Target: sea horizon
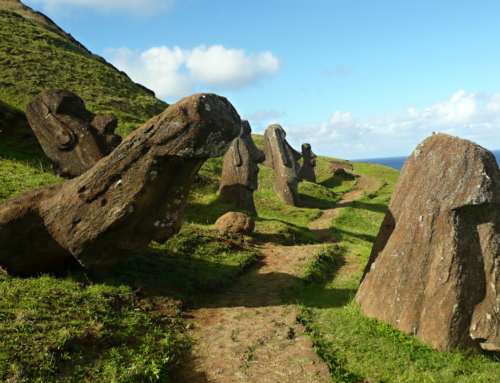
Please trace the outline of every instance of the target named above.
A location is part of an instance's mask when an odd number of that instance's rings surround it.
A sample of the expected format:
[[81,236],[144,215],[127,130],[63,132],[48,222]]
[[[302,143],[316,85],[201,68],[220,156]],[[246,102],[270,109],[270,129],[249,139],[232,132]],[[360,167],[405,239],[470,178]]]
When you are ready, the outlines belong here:
[[[348,160],[354,162],[360,162],[376,164],[385,166],[401,171],[402,168],[408,156],[398,156],[394,157],[386,157],[376,158],[362,159]],[[500,149],[496,150],[490,150],[495,157],[498,164],[500,157]]]

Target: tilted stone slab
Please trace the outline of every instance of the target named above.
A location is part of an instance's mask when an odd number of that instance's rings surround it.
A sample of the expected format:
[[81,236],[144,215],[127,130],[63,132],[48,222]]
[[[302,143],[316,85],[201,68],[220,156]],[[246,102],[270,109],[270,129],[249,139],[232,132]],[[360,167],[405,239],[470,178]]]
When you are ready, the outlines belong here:
[[26,107],[26,115],[32,129],[40,143],[45,153],[51,162],[55,172],[63,177],[72,178],[80,175],[92,167],[101,159],[106,156],[120,144],[121,137],[114,134],[118,120],[112,117],[97,115],[87,110],[83,100],[75,94],[67,90],[61,89],[55,89],[42,92],[31,101]]
[[435,134],[423,141],[406,161],[396,186],[387,212],[373,247],[356,300],[365,314],[390,323],[406,333],[414,334],[435,348],[441,350],[481,347],[488,350],[500,350],[500,301],[498,293],[500,289],[500,171],[492,153],[473,142],[443,134]]
[[219,194],[224,201],[232,205],[246,210],[257,217],[257,212],[255,206],[253,196],[254,191],[258,189],[258,177],[259,169],[258,164],[263,162],[265,159],[264,153],[257,148],[251,137],[251,128],[248,121],[243,120],[240,135],[233,141],[224,158],[222,174],[222,178],[219,190]]
[[225,98],[212,94],[197,94],[183,99],[146,123],[131,134],[107,157],[81,176],[63,183],[31,190],[0,203],[0,265],[10,272],[24,274],[53,270],[73,256],[86,268],[100,268],[109,266],[132,252],[146,247],[151,240],[162,243],[180,230],[185,202],[196,174],[207,158],[221,156],[226,152],[231,142],[239,133],[241,124],[240,117],[234,108]]

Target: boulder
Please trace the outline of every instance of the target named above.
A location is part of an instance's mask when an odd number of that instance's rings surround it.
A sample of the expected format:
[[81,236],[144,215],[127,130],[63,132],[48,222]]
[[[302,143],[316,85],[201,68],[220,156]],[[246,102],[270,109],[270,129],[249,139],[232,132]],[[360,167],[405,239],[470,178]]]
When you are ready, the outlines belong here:
[[248,121],[243,119],[240,134],[232,143],[224,158],[224,163],[222,173],[222,179],[219,190],[219,193],[223,201],[235,206],[246,210],[256,217],[257,213],[253,198],[253,192],[258,189],[258,177],[259,169],[258,164],[263,162],[265,159],[264,153],[257,148],[251,137],[251,128]]
[[282,127],[276,123],[268,127],[264,134],[264,151],[266,158],[263,164],[275,169],[275,175],[274,188],[279,198],[288,205],[295,206],[300,206],[300,200],[298,190],[299,174],[300,166],[297,161],[301,158],[301,154],[293,149],[286,140],[286,134]]
[[26,274],[53,270],[73,255],[83,266],[94,269],[109,266],[131,253],[147,246],[151,240],[162,243],[180,230],[184,204],[198,171],[207,158],[221,156],[226,152],[232,140],[238,135],[241,125],[240,117],[234,108],[225,98],[212,94],[197,94],[181,100],[150,120],[131,134],[110,154],[81,176],[66,182],[28,191],[5,201],[0,206],[0,266],[13,273]]
[[316,183],[316,177],[314,169],[316,166],[316,158],[317,158],[316,154],[312,152],[311,145],[308,143],[303,143],[302,146],[302,151],[303,163],[300,169],[299,174],[299,178],[306,181]]
[[386,215],[374,244],[356,299],[365,314],[392,324],[405,333],[414,334],[437,349],[473,348],[500,351],[500,268],[500,170],[492,153],[473,142],[443,134],[435,134],[420,143],[406,161],[396,186]]
[[327,161],[329,162],[336,168],[341,168],[345,169],[354,170],[352,163],[346,162],[344,161],[332,160]]
[[327,172],[334,175],[339,176],[344,178],[348,176],[348,174],[345,170],[344,168],[335,166],[336,165],[332,165],[328,167]]
[[247,235],[251,234],[254,230],[255,224],[252,218],[243,213],[237,212],[229,212],[218,218],[215,224],[215,228],[220,231],[227,232],[235,234],[242,234]]
[[86,109],[84,102],[79,96],[67,90],[58,89],[44,91],[37,96],[26,106],[26,116],[45,153],[51,162],[55,173],[67,178],[72,178],[80,175],[92,167],[101,159],[106,156],[120,144],[122,138],[114,133],[118,122],[116,118],[94,114]]

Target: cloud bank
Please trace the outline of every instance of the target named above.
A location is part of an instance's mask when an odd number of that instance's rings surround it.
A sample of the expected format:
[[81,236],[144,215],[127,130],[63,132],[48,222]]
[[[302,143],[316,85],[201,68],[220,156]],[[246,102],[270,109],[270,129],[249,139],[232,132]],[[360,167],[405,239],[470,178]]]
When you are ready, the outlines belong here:
[[29,6],[33,6],[37,4],[41,5],[46,12],[51,13],[70,13],[69,7],[77,7],[91,9],[98,11],[112,12],[123,12],[130,13],[135,15],[144,16],[165,11],[175,4],[175,0],[24,0],[23,2]]
[[281,60],[268,51],[248,54],[242,49],[229,49],[219,45],[209,46],[201,45],[193,49],[182,49],[176,45],[173,49],[164,46],[151,48],[144,52],[134,51],[127,48],[107,49],[105,55],[113,65],[124,71],[134,80],[154,90],[158,97],[168,99],[178,98],[191,94],[197,89],[209,90],[232,89],[241,89],[256,83],[264,77],[277,74],[282,65]]
[[321,153],[328,156],[350,159],[358,159],[409,155],[414,149],[418,143],[435,131],[457,136],[476,142],[491,150],[500,149],[500,91],[489,95],[482,93],[468,93],[464,90],[458,90],[449,100],[436,102],[432,107],[421,110],[412,107],[400,114],[388,115],[375,115],[365,116],[359,120],[355,118],[348,112],[334,111],[328,122],[284,127],[287,132],[287,138],[297,148],[304,142],[310,142],[316,153]]

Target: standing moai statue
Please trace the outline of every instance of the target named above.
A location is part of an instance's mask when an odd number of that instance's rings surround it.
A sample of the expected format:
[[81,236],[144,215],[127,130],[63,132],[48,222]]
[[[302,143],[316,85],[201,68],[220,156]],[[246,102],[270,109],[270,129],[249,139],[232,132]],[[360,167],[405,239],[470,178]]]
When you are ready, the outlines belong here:
[[66,178],[73,178],[79,176],[91,168],[101,159],[106,156],[118,146],[122,140],[120,136],[114,134],[118,120],[112,117],[97,115],[87,110],[83,100],[75,94],[67,90],[61,89],[54,89],[42,92],[31,101],[26,107],[26,115],[30,125],[52,165],[54,172]]
[[300,179],[311,182],[316,183],[316,177],[314,169],[316,166],[316,161],[317,155],[313,152],[309,143],[303,143],[302,146],[302,151],[303,163],[300,169],[299,174]]
[[132,133],[108,156],[104,158],[81,176],[68,181],[30,190],[6,200],[0,204],[0,266],[10,272],[18,274],[31,274],[55,270],[74,256],[84,267],[95,269],[107,267],[135,251],[143,249],[152,241],[163,243],[180,230],[182,222],[184,205],[196,175],[207,158],[223,156],[241,129],[240,116],[228,100],[214,94],[194,94],[170,106],[161,114],[151,119]]
[[280,199],[287,204],[293,206],[300,206],[300,200],[298,190],[299,175],[300,166],[297,161],[301,158],[301,154],[292,148],[286,140],[286,133],[282,127],[276,123],[268,127],[264,134],[264,152],[267,159],[262,164],[275,169],[275,182],[274,187],[277,194]]
[[251,128],[248,120],[242,120],[240,135],[232,143],[224,158],[224,163],[222,173],[222,179],[219,191],[221,198],[226,202],[232,205],[245,209],[253,215],[257,217],[257,213],[253,198],[253,193],[258,187],[258,175],[259,169],[258,164],[263,162],[265,159],[264,153],[257,148],[251,137]]

